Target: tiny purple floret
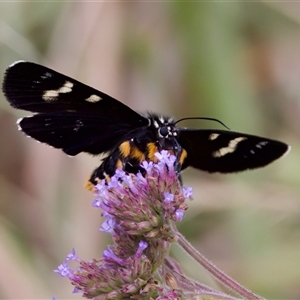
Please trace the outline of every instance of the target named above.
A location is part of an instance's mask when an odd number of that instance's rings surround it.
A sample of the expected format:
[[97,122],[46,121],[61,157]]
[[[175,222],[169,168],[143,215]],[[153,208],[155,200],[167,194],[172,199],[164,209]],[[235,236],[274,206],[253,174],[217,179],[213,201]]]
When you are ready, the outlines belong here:
[[66,277],[71,274],[72,274],[72,270],[71,270],[65,260],[61,265],[59,265],[57,269],[54,270],[54,272],[59,274],[62,277]]
[[136,258],[140,258],[142,254],[142,253],[148,246],[148,244],[144,241],[140,241],[139,243],[139,247],[137,251],[135,256]]
[[168,192],[164,192],[164,203],[167,204],[168,204],[174,201],[174,196],[173,194]]
[[189,198],[192,196],[193,190],[192,192],[192,187],[182,187],[182,191],[185,198]]
[[121,265],[126,266],[126,261],[115,255],[115,254],[111,248],[110,248],[103,250],[103,258],[106,260],[115,262]]
[[106,215],[107,220],[104,221],[99,229],[99,230],[103,232],[107,232],[109,233],[113,232],[113,230],[115,226],[115,221],[112,216],[107,213],[105,213],[104,211],[103,216]]
[[184,213],[186,213],[181,209],[177,209],[175,213],[174,220],[175,222],[179,222],[182,221],[183,217],[184,217]]
[[70,253],[66,256],[66,260],[73,260],[78,261],[78,257],[77,256],[74,247],[71,252],[72,253]]

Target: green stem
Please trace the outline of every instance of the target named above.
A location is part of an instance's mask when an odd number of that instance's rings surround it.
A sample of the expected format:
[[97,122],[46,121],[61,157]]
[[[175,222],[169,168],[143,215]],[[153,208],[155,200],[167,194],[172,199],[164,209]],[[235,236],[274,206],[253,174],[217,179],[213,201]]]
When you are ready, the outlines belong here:
[[179,245],[192,257],[212,275],[218,280],[225,286],[243,297],[248,300],[267,300],[260,296],[255,294],[248,289],[244,287],[220,270],[215,266],[192,246],[184,237],[184,236],[177,232],[178,242]]

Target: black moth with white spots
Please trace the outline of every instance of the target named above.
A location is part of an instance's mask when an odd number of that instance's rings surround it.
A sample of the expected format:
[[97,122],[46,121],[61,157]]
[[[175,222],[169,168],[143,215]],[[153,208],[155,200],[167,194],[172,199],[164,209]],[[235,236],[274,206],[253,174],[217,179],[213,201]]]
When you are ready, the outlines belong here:
[[213,130],[184,128],[178,127],[173,119],[149,113],[144,115],[138,113],[117,100],[95,89],[48,68],[34,63],[20,61],[13,64],[7,69],[3,84],[3,91],[9,103],[14,107],[36,113],[32,116],[21,119],[18,124],[23,132],[39,141],[61,149],[69,155],[76,155],[81,152],[86,152],[94,155],[106,153],[107,157],[92,175],[90,180],[94,185],[98,180],[114,174],[116,168],[122,168],[128,172],[138,172],[141,160],[155,160],[154,153],[166,149],[177,156],[176,167],[178,172],[189,166],[205,171],[227,173],[252,169],[264,166],[284,155],[289,150],[289,146],[282,142],[256,136],[224,130]]

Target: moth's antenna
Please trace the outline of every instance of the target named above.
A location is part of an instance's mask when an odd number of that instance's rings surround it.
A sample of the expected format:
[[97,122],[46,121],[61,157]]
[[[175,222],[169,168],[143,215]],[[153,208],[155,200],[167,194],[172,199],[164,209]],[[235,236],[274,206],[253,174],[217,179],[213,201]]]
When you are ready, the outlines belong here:
[[207,120],[214,121],[220,124],[229,130],[231,129],[224,124],[224,123],[219,120],[214,118],[204,117],[186,117],[188,118],[183,118],[176,121],[174,124],[175,125],[180,122],[186,120]]

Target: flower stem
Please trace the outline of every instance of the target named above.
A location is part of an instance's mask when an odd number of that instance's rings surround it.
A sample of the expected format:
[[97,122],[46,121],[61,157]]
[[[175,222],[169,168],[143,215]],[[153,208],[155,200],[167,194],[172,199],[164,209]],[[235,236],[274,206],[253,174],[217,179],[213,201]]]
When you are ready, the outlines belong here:
[[265,300],[265,298],[255,294],[248,289],[244,287],[220,270],[215,266],[192,246],[184,237],[184,236],[177,232],[178,244],[192,257],[212,275],[218,280],[225,286],[243,297],[248,300]]

